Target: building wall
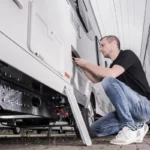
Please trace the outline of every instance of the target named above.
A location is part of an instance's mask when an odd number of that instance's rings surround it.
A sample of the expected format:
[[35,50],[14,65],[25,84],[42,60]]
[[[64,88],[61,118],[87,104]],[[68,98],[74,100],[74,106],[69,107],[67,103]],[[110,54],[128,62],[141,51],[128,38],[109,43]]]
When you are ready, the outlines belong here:
[[148,0],[147,1],[145,13],[145,20],[143,30],[143,35],[141,49],[140,59],[142,64],[148,80],[150,86],[150,1]]

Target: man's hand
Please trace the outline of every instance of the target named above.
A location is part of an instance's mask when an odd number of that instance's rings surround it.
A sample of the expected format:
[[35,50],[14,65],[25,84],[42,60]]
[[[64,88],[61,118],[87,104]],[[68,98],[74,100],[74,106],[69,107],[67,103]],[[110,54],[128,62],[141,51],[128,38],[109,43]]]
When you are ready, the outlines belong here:
[[75,63],[81,67],[85,67],[85,66],[88,62],[89,61],[79,58],[73,58]]

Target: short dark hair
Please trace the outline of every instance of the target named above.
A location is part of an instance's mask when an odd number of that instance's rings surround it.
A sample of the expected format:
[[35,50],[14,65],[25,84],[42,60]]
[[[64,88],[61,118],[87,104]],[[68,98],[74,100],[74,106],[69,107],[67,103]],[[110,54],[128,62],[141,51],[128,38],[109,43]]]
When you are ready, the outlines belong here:
[[120,50],[120,41],[116,36],[112,35],[107,35],[109,36],[105,36],[100,39],[101,42],[104,38],[105,39],[110,43],[114,41],[116,41],[118,47]]

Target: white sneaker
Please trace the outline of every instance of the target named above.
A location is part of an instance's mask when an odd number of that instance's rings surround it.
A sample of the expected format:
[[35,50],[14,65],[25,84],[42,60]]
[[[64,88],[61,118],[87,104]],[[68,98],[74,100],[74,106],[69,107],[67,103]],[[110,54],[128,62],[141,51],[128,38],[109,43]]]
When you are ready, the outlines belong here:
[[137,135],[137,138],[136,143],[142,143],[144,138],[144,137],[148,131],[149,129],[148,125],[146,124],[144,124],[142,128],[138,129],[139,131],[139,135]]
[[111,144],[122,145],[127,145],[133,143],[137,141],[137,135],[139,134],[139,130],[133,131],[127,127],[124,127],[113,140],[110,141]]

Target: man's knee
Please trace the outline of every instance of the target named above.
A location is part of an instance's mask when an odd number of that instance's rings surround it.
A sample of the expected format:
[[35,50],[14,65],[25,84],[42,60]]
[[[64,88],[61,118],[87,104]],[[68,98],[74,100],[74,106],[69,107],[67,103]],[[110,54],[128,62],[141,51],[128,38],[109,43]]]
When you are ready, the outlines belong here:
[[99,137],[99,135],[101,135],[105,134],[105,128],[103,128],[103,124],[99,124],[98,122],[94,122],[90,127],[90,129],[91,133],[95,136],[93,137]]
[[111,77],[105,77],[102,81],[102,85],[104,89],[106,89],[111,86],[109,85],[116,80],[115,78]]

